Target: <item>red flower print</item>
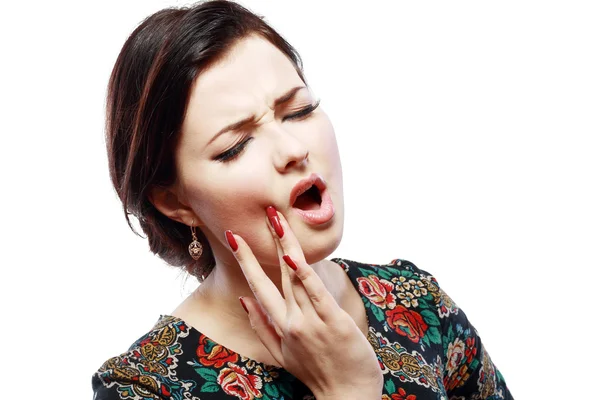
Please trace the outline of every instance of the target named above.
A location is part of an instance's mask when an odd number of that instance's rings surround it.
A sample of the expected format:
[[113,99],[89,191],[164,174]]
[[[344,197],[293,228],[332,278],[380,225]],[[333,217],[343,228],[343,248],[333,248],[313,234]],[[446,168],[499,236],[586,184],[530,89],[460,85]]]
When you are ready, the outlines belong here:
[[375,305],[383,309],[390,308],[394,308],[396,304],[395,301],[396,297],[392,292],[395,284],[383,279],[379,279],[376,275],[371,275],[368,277],[361,277],[357,279],[360,292],[366,297]]
[[424,335],[428,327],[419,313],[408,309],[401,305],[398,305],[392,310],[385,311],[387,323],[398,333],[409,338],[413,342],[417,344]]
[[403,388],[399,388],[397,393],[392,394],[390,398],[389,396],[384,394],[382,397],[382,400],[417,400],[417,399],[416,395],[407,395],[405,390]]
[[475,345],[475,338],[473,337],[468,337],[466,340],[466,346],[465,355],[467,358],[467,363],[471,363],[474,357],[477,353],[477,349]]
[[233,362],[234,363],[238,361],[238,355],[220,345],[213,342],[204,335],[201,335],[200,338],[196,353],[200,363],[206,366],[213,366],[216,368],[220,368],[229,362]]
[[220,372],[217,381],[222,388],[227,394],[235,396],[243,400],[252,400],[257,397],[262,397],[261,393],[258,389],[262,388],[262,381],[257,375],[248,375],[247,370],[232,363],[228,363],[228,368],[223,368]]

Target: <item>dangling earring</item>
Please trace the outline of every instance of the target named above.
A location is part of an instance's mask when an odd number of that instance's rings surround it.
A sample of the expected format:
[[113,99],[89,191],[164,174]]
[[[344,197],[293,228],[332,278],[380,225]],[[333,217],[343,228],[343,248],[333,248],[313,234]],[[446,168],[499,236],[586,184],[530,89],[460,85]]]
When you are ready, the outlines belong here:
[[194,260],[198,260],[203,252],[203,248],[201,243],[197,240],[195,228],[193,225],[195,221],[192,221],[191,231],[193,240],[190,244],[188,248],[189,252],[191,256]]

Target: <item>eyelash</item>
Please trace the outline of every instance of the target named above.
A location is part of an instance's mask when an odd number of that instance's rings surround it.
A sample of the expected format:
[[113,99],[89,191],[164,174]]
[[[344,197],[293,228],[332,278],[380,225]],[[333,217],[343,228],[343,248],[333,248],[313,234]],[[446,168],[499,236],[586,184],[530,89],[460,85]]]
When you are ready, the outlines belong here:
[[[221,162],[229,162],[235,158],[245,149],[248,142],[254,138],[252,137],[248,137],[237,145],[226,151],[217,156],[214,160]],[[286,120],[299,120],[310,115],[320,105],[320,99],[317,102],[308,106],[301,110],[296,113],[287,116],[282,119],[282,122]]]

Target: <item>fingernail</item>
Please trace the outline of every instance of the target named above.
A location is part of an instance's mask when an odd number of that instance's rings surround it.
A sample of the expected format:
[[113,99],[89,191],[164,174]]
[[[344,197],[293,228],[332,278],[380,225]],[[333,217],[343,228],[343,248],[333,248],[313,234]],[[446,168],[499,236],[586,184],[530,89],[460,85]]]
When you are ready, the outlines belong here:
[[243,300],[243,297],[240,296],[239,299],[242,306],[246,312],[247,313],[249,313],[247,308]]
[[231,230],[226,230],[225,233],[226,238],[229,245],[233,252],[237,251],[238,247],[238,245],[233,234]]
[[269,220],[273,228],[279,237],[279,238],[283,238],[284,232],[279,219],[276,209],[272,206],[268,206],[266,210]]
[[291,258],[287,255],[283,255],[283,258],[286,263],[291,268],[295,271],[297,270],[297,266]]

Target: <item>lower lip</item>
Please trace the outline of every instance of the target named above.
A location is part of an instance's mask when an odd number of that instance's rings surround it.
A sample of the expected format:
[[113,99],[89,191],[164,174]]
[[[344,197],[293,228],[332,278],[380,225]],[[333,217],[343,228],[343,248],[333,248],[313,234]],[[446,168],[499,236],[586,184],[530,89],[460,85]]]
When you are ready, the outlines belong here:
[[321,195],[322,199],[319,209],[313,210],[302,210],[297,208],[293,208],[294,211],[302,217],[305,222],[312,225],[319,225],[328,222],[334,216],[335,212],[334,206],[330,196],[326,189]]

